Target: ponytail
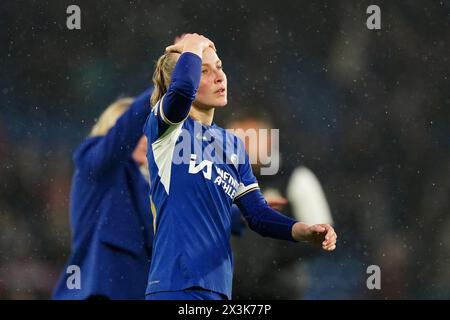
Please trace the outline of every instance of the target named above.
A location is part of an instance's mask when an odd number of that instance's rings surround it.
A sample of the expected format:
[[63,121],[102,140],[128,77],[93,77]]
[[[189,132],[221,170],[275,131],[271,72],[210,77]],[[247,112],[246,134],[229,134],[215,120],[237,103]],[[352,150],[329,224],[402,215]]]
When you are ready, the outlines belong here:
[[153,92],[151,96],[151,106],[154,106],[162,97],[167,91],[171,80],[171,75],[179,56],[179,53],[165,53],[158,59],[153,76],[153,80],[154,88]]

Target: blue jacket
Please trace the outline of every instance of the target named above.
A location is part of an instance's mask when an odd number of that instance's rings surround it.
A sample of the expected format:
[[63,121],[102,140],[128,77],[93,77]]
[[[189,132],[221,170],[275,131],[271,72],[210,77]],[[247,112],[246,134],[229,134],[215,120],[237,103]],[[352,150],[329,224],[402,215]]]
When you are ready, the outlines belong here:
[[[118,119],[114,127],[103,137],[92,137],[85,140],[74,153],[75,172],[73,177],[70,204],[70,211],[72,234],[72,252],[53,295],[54,299],[84,299],[98,295],[105,296],[111,299],[144,299],[148,276],[153,238],[152,218],[149,197],[149,185],[131,156],[142,134],[142,129],[150,110],[150,90],[137,98],[127,111]],[[72,265],[80,267],[80,288],[68,289],[67,280],[74,275],[73,271],[67,272],[67,268]]]

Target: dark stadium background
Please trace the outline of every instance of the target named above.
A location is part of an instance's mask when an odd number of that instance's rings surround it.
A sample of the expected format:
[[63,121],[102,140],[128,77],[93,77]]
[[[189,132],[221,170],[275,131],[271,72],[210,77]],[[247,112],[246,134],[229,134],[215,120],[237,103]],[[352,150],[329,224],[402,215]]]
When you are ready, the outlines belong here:
[[[68,206],[72,170],[71,153],[88,132],[100,112],[118,96],[137,94],[149,85],[155,60],[176,36],[186,32],[198,32],[211,38],[218,48],[229,82],[229,103],[226,109],[217,113],[216,118],[221,125],[244,114],[258,113],[271,118],[276,128],[280,128],[280,146],[286,161],[292,165],[306,165],[316,173],[322,183],[334,216],[339,237],[338,250],[329,257],[331,262],[339,255],[351,264],[328,263],[321,286],[325,298],[338,287],[333,282],[343,281],[341,274],[346,274],[359,281],[352,283],[345,295],[335,294],[337,298],[400,299],[450,298],[450,27],[450,1],[444,1],[250,1],[55,1],[8,1],[0,2],[0,274],[0,299],[48,299],[70,249]],[[82,15],[82,30],[69,31],[66,27],[66,7],[71,4],[80,5]],[[381,7],[382,27],[378,32],[366,29],[366,9],[371,3]],[[381,266],[382,290],[366,289],[366,267],[373,264]]]

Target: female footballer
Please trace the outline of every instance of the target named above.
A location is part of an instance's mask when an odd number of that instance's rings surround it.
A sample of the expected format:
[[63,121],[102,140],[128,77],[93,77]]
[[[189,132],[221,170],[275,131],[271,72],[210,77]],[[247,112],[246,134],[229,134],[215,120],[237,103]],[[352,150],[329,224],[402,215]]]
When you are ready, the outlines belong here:
[[[291,241],[307,241],[320,244],[325,251],[335,250],[337,235],[329,224],[308,225],[291,219],[270,208],[261,194],[242,141],[213,122],[215,108],[224,107],[227,103],[227,79],[213,42],[199,34],[186,34],[179,42],[166,48],[166,53],[158,60],[153,78],[154,86],[151,101],[153,108],[143,129],[148,141],[147,156],[152,186],[150,200],[155,222],[155,235],[152,258],[146,295],[146,299],[231,299],[233,261],[230,245],[230,230],[231,210],[233,203],[237,204],[247,221],[251,229],[264,236]],[[214,152],[204,152],[213,146]]]

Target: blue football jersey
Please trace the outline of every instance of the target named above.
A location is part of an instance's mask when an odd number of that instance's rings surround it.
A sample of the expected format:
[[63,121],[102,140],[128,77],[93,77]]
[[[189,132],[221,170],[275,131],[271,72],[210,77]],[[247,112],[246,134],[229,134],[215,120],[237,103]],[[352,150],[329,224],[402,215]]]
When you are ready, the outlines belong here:
[[154,222],[155,236],[153,246],[153,253],[147,289],[147,294],[164,291],[181,290],[191,287],[199,287],[226,295],[230,300],[231,296],[233,261],[230,243],[231,217],[231,208],[234,201],[245,194],[258,188],[257,180],[254,176],[242,141],[230,132],[214,124],[207,126],[189,117],[178,123],[172,123],[165,117],[163,106],[164,96],[153,108],[144,128],[144,132],[148,139],[148,159],[151,183],[151,204]]

